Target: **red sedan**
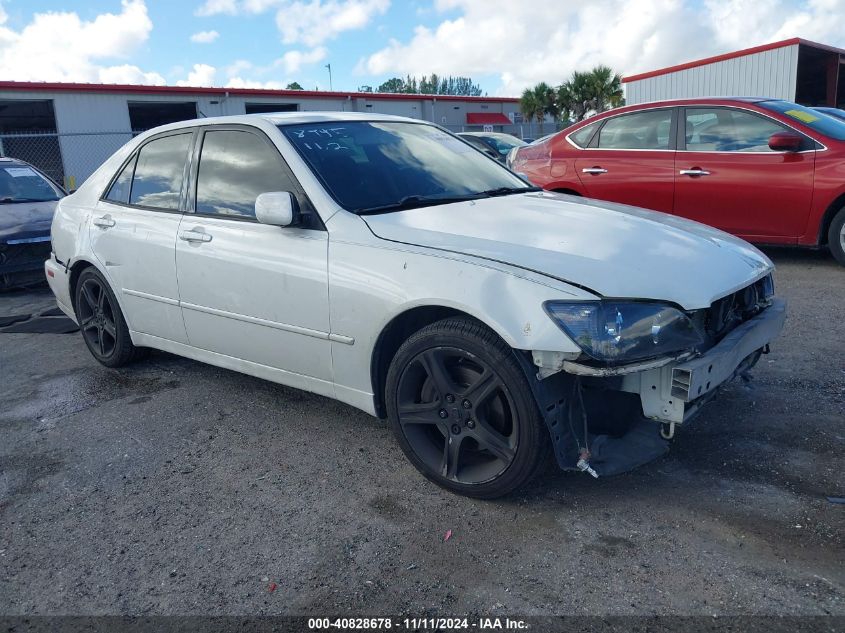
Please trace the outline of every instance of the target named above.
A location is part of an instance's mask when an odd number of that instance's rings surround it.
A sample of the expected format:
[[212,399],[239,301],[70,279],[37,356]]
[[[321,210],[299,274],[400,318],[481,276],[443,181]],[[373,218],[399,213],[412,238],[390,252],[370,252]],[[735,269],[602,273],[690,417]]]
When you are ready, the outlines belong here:
[[659,102],[623,107],[583,121],[539,143],[516,149],[509,158],[510,167],[544,189],[633,205],[670,213],[717,227],[755,243],[818,246],[828,245],[836,259],[845,266],[845,121],[787,101],[752,98],[711,98]]

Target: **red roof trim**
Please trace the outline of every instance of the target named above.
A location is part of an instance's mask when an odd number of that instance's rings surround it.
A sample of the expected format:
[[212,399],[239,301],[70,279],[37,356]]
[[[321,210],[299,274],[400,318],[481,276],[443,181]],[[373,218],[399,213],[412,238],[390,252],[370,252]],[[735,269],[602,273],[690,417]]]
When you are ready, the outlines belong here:
[[472,97],[445,95],[340,92],[324,91],[251,89],[242,88],[196,87],[104,84],[32,82],[0,81],[0,90],[41,91],[59,91],[150,94],[185,94],[231,96],[275,97],[294,98],[298,97],[313,98],[361,98],[371,100],[405,100],[409,99],[455,101],[476,101],[502,103],[517,103],[519,98],[497,97]]
[[466,123],[469,125],[511,125],[512,123],[510,119],[505,115],[501,113],[466,113]]
[[789,39],[706,58],[636,75],[629,76],[622,79],[623,83],[631,82],[702,66],[784,47],[801,44],[844,54],[845,50],[798,38]]

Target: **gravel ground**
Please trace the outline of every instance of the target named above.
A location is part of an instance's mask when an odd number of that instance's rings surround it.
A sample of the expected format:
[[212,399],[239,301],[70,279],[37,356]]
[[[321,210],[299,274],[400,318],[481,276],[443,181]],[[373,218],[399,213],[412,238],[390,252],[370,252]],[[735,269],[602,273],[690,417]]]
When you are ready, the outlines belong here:
[[[575,473],[550,473],[517,497],[485,503],[450,495],[424,480],[405,460],[385,423],[330,400],[161,353],[127,369],[109,370],[93,362],[79,335],[0,333],[0,614],[462,614],[760,614],[845,615],[845,506],[828,503],[826,496],[845,496],[845,339],[842,316],[845,305],[845,272],[824,253],[773,250],[778,293],[791,301],[786,331],[759,364],[750,387],[733,383],[692,425],[680,431],[668,456],[627,475],[597,480]],[[48,290],[0,294],[0,315],[51,307]]]

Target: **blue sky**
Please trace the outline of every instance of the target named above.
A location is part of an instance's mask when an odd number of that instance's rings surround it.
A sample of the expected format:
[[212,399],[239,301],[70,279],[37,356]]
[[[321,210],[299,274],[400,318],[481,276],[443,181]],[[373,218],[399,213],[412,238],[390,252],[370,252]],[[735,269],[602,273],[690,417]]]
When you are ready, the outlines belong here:
[[556,85],[574,71],[605,63],[624,73],[638,72],[790,37],[803,37],[845,47],[845,0],[607,0],[546,2],[501,0],[91,0],[83,3],[54,0],[0,0],[0,78],[26,80],[276,87],[296,80],[308,89],[329,89],[326,63],[331,63],[335,90],[353,90],[362,85],[376,86],[390,76],[431,73],[471,76],[490,95],[518,95],[523,88],[542,80]]

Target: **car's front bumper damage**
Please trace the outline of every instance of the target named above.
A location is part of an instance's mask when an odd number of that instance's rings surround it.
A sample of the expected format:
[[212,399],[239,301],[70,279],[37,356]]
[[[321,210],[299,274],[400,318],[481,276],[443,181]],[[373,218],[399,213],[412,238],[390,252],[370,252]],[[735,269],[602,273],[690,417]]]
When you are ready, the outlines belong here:
[[782,329],[786,318],[786,302],[775,298],[768,307],[732,330],[710,349],[699,355],[687,354],[618,367],[599,367],[583,364],[564,356],[534,352],[535,393],[547,419],[559,465],[567,469],[589,466],[601,475],[623,472],[647,462],[665,453],[676,426],[688,421],[713,397],[720,386],[750,370]]

